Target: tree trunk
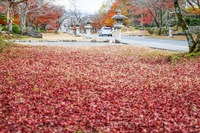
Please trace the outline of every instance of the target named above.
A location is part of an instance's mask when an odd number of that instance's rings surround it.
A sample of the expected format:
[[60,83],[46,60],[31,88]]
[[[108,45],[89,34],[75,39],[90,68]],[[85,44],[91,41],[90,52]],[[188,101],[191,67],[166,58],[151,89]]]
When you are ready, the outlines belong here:
[[159,35],[162,35],[162,31],[163,21],[163,15],[161,10],[160,13],[160,22],[159,31]]
[[24,34],[26,31],[26,16],[28,15],[23,15],[25,16],[20,16],[20,20],[21,18],[20,23],[20,28],[21,34]]
[[55,33],[58,33],[58,31],[61,25],[61,23],[58,23],[58,27],[55,29]]
[[13,20],[12,21],[13,17],[13,9],[12,5],[9,5],[9,6],[7,10],[7,17],[6,15],[7,19],[7,25],[6,26],[8,31],[11,32],[12,32],[12,28]]
[[55,33],[58,33],[59,28],[56,28],[55,31]]
[[189,53],[195,52],[199,52],[200,50],[200,43],[199,38],[200,40],[199,36],[200,36],[199,34],[196,41],[195,41],[192,35],[189,31],[189,29],[181,13],[181,9],[179,5],[178,0],[174,0],[174,4],[175,12],[177,16],[181,26],[183,30],[183,33],[184,31],[189,45]]
[[8,7],[6,15],[6,27],[8,31],[9,27],[9,23],[10,17],[10,11],[9,13],[10,9],[8,5]]
[[196,45],[194,52],[200,52],[200,31],[197,35],[196,42],[195,41]]
[[161,28],[159,23],[156,18],[155,20],[154,18],[154,21],[156,25],[156,26],[158,29],[158,30],[157,34],[160,35],[161,35]]

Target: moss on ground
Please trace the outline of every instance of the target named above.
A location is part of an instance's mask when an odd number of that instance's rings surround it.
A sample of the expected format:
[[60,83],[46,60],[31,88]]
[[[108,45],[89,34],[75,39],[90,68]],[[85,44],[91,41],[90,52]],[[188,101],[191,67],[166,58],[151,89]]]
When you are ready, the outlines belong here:
[[198,53],[180,53],[176,54],[178,53],[170,55],[168,58],[169,61],[172,62],[176,62],[184,59],[188,59],[189,57],[189,59],[196,58],[200,56],[200,52],[196,52]]
[[12,44],[10,42],[6,42],[0,39],[0,52],[1,52],[6,48]]
[[10,42],[6,42],[4,39],[6,38],[3,38],[0,34],[0,52],[1,52],[7,47],[11,45],[11,43]]

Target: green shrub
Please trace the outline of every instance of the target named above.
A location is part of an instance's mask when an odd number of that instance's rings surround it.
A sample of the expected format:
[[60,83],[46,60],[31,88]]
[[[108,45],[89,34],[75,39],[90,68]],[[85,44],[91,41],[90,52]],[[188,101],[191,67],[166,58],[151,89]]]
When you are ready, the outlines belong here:
[[[14,24],[12,28],[13,33],[18,34],[20,33],[20,29],[19,26]],[[3,31],[6,31],[7,29],[5,24],[4,27],[3,25],[1,30]]]
[[35,32],[40,33],[42,32],[40,31],[42,30],[38,29],[36,30],[35,31]]
[[168,29],[164,28],[161,29],[161,34],[165,34],[164,35],[168,34]]
[[184,56],[184,57],[188,58],[200,56],[200,52],[196,52],[198,53],[189,53]]
[[198,18],[186,17],[185,20],[187,24],[187,25],[192,26],[199,26],[200,22],[200,18]]
[[17,25],[13,25],[12,29],[13,31],[13,33],[19,34],[20,32],[19,26]]
[[140,28],[137,26],[134,28],[137,30]]
[[172,54],[172,55],[168,57],[168,60],[171,62],[176,62],[180,60],[184,57],[184,53],[180,53],[176,54]]
[[178,25],[174,25],[172,28],[173,31],[178,31],[179,28]]
[[151,31],[151,27],[145,27],[145,30],[149,31],[150,29]]
[[2,26],[2,30],[1,28],[2,31],[6,31],[6,25]]
[[[149,26],[147,31],[151,34],[159,35],[159,29],[160,28],[156,27],[151,28]],[[164,27],[162,27],[161,30],[161,34],[165,34],[164,35],[168,34],[168,29],[167,29]]]
[[6,15],[1,13],[0,14],[0,18],[4,21],[2,22],[6,22]]
[[158,27],[154,27],[153,30],[153,34],[154,34],[158,35],[159,33],[159,28]]

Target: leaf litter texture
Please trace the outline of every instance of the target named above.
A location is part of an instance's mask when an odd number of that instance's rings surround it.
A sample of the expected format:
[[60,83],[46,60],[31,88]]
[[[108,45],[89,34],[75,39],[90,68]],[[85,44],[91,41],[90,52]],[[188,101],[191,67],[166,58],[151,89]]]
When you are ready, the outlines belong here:
[[71,48],[32,46],[15,46],[0,54],[0,132],[76,132],[80,131],[85,132],[200,132],[200,59],[199,57],[193,60],[184,60],[174,63],[167,62],[166,57],[172,53],[140,47],[122,46],[90,47],[71,47]]

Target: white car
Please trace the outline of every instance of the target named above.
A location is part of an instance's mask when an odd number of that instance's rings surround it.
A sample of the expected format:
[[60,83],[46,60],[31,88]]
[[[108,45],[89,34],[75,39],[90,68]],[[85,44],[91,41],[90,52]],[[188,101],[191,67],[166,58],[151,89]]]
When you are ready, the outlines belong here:
[[102,27],[99,32],[99,36],[102,36],[107,35],[108,36],[112,36],[112,31],[110,27]]

